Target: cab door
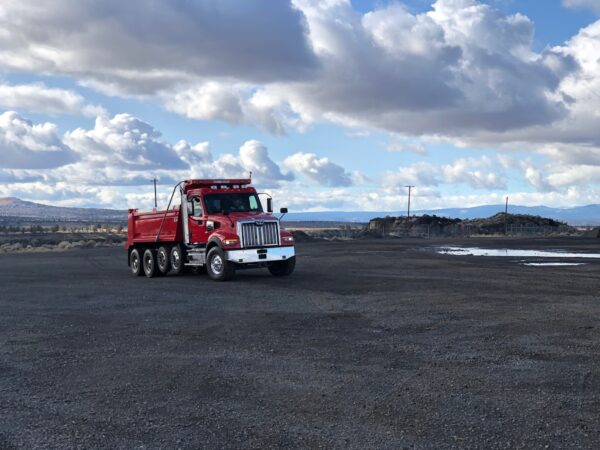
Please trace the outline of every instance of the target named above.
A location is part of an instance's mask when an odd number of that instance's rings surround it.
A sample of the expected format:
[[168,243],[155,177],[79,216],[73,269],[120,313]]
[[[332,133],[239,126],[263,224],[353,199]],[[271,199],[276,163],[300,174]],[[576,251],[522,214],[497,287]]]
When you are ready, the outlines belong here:
[[188,201],[188,220],[189,240],[190,244],[204,244],[207,242],[209,234],[206,229],[206,216],[204,213],[202,206],[201,197],[195,196]]

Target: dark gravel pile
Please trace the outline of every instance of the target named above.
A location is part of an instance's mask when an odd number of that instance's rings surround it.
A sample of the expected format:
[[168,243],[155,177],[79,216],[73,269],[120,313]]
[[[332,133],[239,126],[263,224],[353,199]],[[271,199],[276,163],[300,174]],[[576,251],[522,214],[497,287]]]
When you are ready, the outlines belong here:
[[[240,272],[235,282],[218,284],[201,275],[148,279],[129,276],[124,249],[92,248],[53,253],[0,255],[0,448],[261,448],[272,447],[347,448],[478,448],[567,449],[600,447],[600,262],[577,267],[522,267],[505,258],[455,257],[422,250],[422,245],[455,243],[404,239],[396,240],[303,243],[299,245],[297,271],[288,279],[273,278],[265,271]],[[597,239],[509,240],[500,242],[516,248],[567,248],[579,251],[597,251]],[[498,246],[497,241],[468,239],[469,245]]]

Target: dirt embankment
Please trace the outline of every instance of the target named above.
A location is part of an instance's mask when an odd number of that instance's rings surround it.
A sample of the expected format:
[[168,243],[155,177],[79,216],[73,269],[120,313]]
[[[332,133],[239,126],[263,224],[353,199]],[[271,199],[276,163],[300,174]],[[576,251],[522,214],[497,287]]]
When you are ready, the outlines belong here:
[[290,226],[285,228],[292,233],[297,243],[298,242],[308,242],[318,240],[351,240],[360,238],[365,235],[365,229],[364,225],[341,225],[333,227],[306,227],[297,228]]
[[374,236],[433,237],[494,235],[506,234],[513,235],[580,235],[580,231],[568,224],[544,217],[528,215],[500,213],[490,217],[478,219],[466,219],[450,218],[426,215],[409,217],[390,217],[378,218],[371,220],[367,227],[367,232]]

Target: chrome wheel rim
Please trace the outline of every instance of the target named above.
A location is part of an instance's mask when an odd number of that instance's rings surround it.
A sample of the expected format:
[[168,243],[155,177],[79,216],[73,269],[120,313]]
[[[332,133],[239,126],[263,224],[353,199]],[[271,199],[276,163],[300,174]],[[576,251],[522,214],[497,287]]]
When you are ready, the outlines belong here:
[[223,269],[223,261],[220,255],[215,255],[211,260],[211,270],[215,273],[220,273]]
[[140,259],[139,261],[139,256],[138,256],[134,254],[132,257],[131,265],[134,272],[137,272],[139,269]]
[[158,256],[158,263],[161,268],[167,267],[166,266],[166,256],[165,252],[161,251],[159,251]]
[[172,260],[171,262],[173,267],[176,269],[179,267],[180,261],[180,255],[178,251],[173,251],[172,256]]
[[146,272],[150,272],[152,268],[152,257],[149,255],[144,258],[144,268]]

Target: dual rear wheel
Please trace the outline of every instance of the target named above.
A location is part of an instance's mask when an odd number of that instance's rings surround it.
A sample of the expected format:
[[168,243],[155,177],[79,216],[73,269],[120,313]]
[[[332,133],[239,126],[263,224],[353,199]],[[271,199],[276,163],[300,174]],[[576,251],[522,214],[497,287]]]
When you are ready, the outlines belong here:
[[178,274],[182,272],[184,267],[184,257],[182,249],[180,245],[176,245],[172,247],[168,246],[162,246],[157,249],[145,249],[135,248],[131,250],[129,257],[129,263],[130,269],[133,275],[138,276],[144,275],[149,278],[162,275],[165,275],[169,273]]
[[157,262],[157,254],[155,250],[149,249],[141,249],[135,248],[130,252],[129,259],[129,264],[132,274],[138,276],[144,275],[151,278],[160,274],[160,271]]

